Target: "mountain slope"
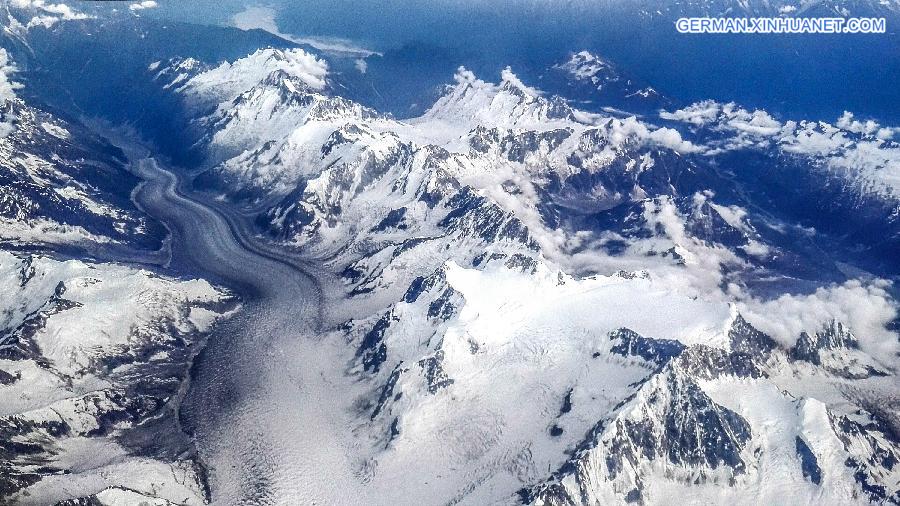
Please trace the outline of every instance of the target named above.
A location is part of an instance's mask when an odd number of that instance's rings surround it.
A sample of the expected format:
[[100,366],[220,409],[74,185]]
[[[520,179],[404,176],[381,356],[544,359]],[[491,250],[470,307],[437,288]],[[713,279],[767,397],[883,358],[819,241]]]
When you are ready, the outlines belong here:
[[[4,287],[0,342],[0,397],[4,398],[0,424],[5,443],[0,446],[2,473],[0,496],[21,504],[44,504],[96,494],[111,487],[179,503],[202,504],[205,496],[203,477],[190,458],[145,455],[130,447],[127,435],[143,424],[174,408],[166,403],[176,397],[195,349],[211,326],[231,304],[226,294],[201,281],[176,281],[124,266],[53,260],[38,256],[19,257],[3,252],[0,257]],[[178,443],[176,433],[171,436],[173,443],[157,442],[160,447]]]

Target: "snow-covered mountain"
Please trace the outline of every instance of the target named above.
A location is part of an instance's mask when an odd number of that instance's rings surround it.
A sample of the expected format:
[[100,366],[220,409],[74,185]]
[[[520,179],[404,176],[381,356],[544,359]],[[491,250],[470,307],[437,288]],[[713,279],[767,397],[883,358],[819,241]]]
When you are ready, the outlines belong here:
[[[147,425],[148,420],[170,420],[171,400],[176,398],[195,351],[214,322],[233,304],[228,295],[201,280],[185,281],[160,277],[148,271],[118,265],[85,263],[75,260],[62,261],[36,255],[18,255],[0,251],[0,276],[3,282],[0,345],[0,431],[3,435],[0,445],[0,496],[17,504],[49,504],[80,497],[87,499],[98,494],[101,504],[114,503],[117,497],[134,505],[136,500],[164,499],[177,504],[203,504],[206,496],[204,478],[190,454],[189,447],[174,430],[168,443],[154,430],[172,430],[163,423]],[[169,457],[138,453],[140,438],[150,436],[158,447],[180,448],[188,453]]]
[[[841,224],[800,225],[791,206],[770,196],[778,192],[866,203],[874,216],[897,207],[889,187],[894,149],[891,128],[841,118],[836,126],[782,121],[730,105],[704,104],[640,119],[618,110],[587,112],[525,83],[508,67],[493,84],[461,68],[438,101],[420,117],[396,120],[342,98],[330,83],[327,62],[303,53],[262,50],[241,59],[175,78],[177,61],[151,68],[159,84],[174,89],[192,112],[200,149],[206,149],[208,170],[199,181],[257,216],[257,222],[271,237],[324,263],[343,277],[342,300],[330,310],[334,337],[357,349],[347,371],[369,386],[369,393],[352,403],[361,413],[355,431],[359,481],[381,501],[483,504],[516,500],[538,504],[664,503],[687,498],[696,503],[781,501],[843,503],[898,502],[900,487],[894,464],[900,448],[896,434],[897,336],[889,327],[897,317],[891,282],[847,268],[854,255],[841,249]],[[603,59],[581,52],[555,68],[597,88],[598,105],[605,99]],[[758,190],[758,166],[734,162],[749,150],[792,171],[780,187]],[[818,178],[824,166],[834,180],[790,189],[791,181]],[[896,222],[882,213],[882,229],[896,235]],[[425,488],[397,487],[398,482],[428,481]],[[885,259],[880,272],[895,272],[895,262]],[[857,244],[871,253],[879,244]]]
[[615,108],[634,113],[651,114],[663,108],[671,107],[671,100],[661,94],[651,86],[625,74],[617,65],[601,57],[586,51],[580,51],[572,54],[567,61],[552,66],[542,77],[541,86],[557,90],[571,100],[575,100],[583,108]]

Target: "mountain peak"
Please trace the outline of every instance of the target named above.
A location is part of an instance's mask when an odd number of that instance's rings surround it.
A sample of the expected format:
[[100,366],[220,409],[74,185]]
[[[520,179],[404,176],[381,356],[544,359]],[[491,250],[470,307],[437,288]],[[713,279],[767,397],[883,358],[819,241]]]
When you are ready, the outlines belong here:
[[593,54],[586,50],[581,51],[573,54],[566,62],[556,65],[555,68],[566,71],[576,79],[582,80],[587,79],[594,79],[600,72],[614,72],[611,64],[602,58]]
[[573,111],[563,100],[555,97],[549,99],[542,96],[542,92],[527,85],[508,67],[501,71],[501,81],[497,84],[484,81],[476,77],[474,72],[460,66],[454,77],[455,85],[449,86],[446,92],[423,116],[423,120],[438,120],[443,122],[460,124],[467,131],[478,125],[507,128],[564,120],[574,121]]
[[501,90],[522,96],[523,98],[527,97],[536,98],[541,96],[541,92],[524,84],[512,70],[508,65],[504,70],[501,71]]
[[276,72],[280,71],[280,75],[295,78],[310,88],[316,90],[323,90],[327,84],[328,66],[326,62],[299,48],[285,50],[273,48],[263,48],[233,62],[225,62],[210,70],[193,76],[184,87],[187,92],[203,102],[221,103],[229,102],[245,91],[266,80]]
[[463,66],[460,66],[454,76],[454,80],[460,85],[470,85],[480,81],[471,70],[469,70]]

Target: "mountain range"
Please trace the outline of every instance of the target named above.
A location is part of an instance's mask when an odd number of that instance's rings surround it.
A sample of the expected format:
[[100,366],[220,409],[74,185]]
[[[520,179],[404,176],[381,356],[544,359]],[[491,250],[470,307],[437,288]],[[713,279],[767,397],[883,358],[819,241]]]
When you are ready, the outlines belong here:
[[[355,60],[257,31],[206,28],[230,44],[141,42],[154,21],[132,16],[82,19],[76,12],[55,12],[41,2],[12,2],[7,9],[0,90],[4,103],[0,144],[0,276],[5,276],[0,333],[1,498],[21,504],[156,504],[340,502],[348,497],[367,504],[574,504],[757,503],[892,504],[900,502],[896,277],[900,242],[900,128],[848,112],[824,122],[711,99],[691,102],[666,95],[602,55],[579,48],[543,69],[504,67],[487,76],[460,65],[426,105],[403,117],[364,92],[367,73],[351,69]],[[277,316],[266,314],[267,286],[295,281],[272,276],[253,289],[213,268],[196,270],[184,224],[145,205],[157,178],[146,164],[171,165],[175,194],[222,218],[204,235],[231,234],[246,250],[300,270],[319,284],[322,300],[310,329],[300,323],[306,310],[278,299]],[[228,414],[217,426],[213,452],[192,396],[221,352],[201,352],[247,327],[273,339],[253,378],[228,378],[200,403]],[[56,50],[85,51],[71,42],[101,29],[122,39],[127,70],[99,83],[109,59],[71,76]],[[241,434],[304,432],[253,447]],[[748,5],[691,4],[670,8],[754,12]],[[841,3],[814,3],[800,11],[858,9]],[[859,3],[878,12],[896,9],[894,3]],[[289,319],[296,310],[296,329],[264,324]],[[172,24],[172,41],[194,28]],[[129,102],[116,113],[103,104]]]

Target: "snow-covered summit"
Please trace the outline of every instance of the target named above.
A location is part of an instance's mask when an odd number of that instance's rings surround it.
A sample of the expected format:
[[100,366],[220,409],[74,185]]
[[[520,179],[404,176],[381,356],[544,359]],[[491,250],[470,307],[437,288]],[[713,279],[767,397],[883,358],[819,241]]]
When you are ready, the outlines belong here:
[[218,66],[189,79],[180,89],[204,103],[216,103],[229,102],[256,84],[264,80],[275,71],[281,71],[298,79],[311,89],[321,90],[326,87],[328,71],[328,63],[301,49],[286,49],[264,48],[233,62],[224,62]]
[[550,67],[544,75],[542,84],[571,100],[573,104],[591,110],[613,110],[626,111],[638,114],[649,114],[669,105],[671,100],[657,91],[653,86],[629,74],[612,61],[586,50],[571,53],[567,59]]
[[424,121],[439,121],[447,123],[463,123],[471,127],[475,125],[509,128],[522,127],[547,128],[549,124],[574,120],[574,112],[561,98],[555,97],[546,98],[537,90],[524,84],[508,67],[501,72],[501,81],[497,84],[486,82],[478,78],[470,71],[461,67],[454,76],[455,84],[450,87],[420,119]]
[[581,51],[573,54],[566,62],[556,65],[556,67],[568,72],[575,78],[581,80],[590,80],[596,84],[604,77],[599,74],[612,71],[612,64],[601,57],[597,56],[586,50]]
[[[287,50],[269,48],[258,50],[248,56],[211,68],[188,59],[175,61],[164,67],[154,66],[154,78],[165,88],[180,94],[194,126],[199,142],[207,152],[210,164],[225,162],[233,157],[246,161],[263,144],[269,154],[283,145],[287,134],[307,126],[315,132],[317,124],[333,125],[357,119],[377,117],[375,112],[360,105],[330,93],[327,81],[328,67],[326,62],[301,49]],[[291,158],[291,153],[283,153],[284,158]]]

